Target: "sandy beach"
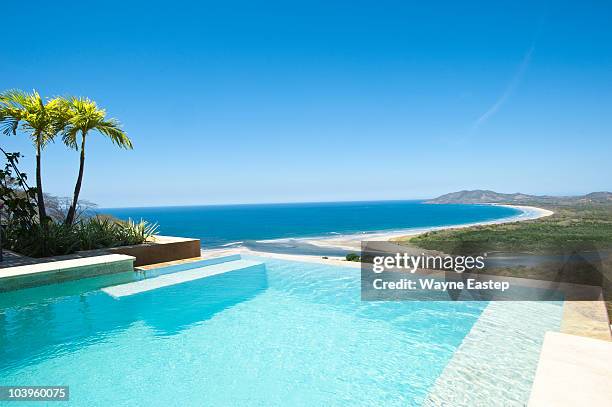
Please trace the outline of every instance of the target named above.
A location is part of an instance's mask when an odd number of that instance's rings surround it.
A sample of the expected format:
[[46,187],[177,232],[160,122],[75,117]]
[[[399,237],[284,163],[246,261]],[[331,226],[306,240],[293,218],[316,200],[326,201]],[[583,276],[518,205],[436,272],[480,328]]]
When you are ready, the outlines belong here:
[[[394,230],[382,232],[363,233],[320,237],[292,239],[275,239],[270,242],[295,241],[324,249],[338,249],[359,252],[361,248],[361,241],[385,241],[412,236],[436,230],[451,229],[456,229],[480,225],[489,225],[532,220],[552,215],[554,212],[549,210],[530,206],[490,204],[518,209],[522,212],[514,216],[491,221],[433,227]],[[230,247],[232,248],[208,249],[202,249],[202,256],[213,257],[232,254],[246,254],[285,259],[305,261],[313,261],[347,265],[360,264],[345,261],[341,256],[328,256],[323,260],[321,255],[289,254],[282,254],[253,250],[246,247]]]
[[497,205],[521,210],[520,214],[510,217],[491,221],[433,227],[406,229],[393,231],[373,233],[367,233],[350,235],[346,235],[338,237],[330,237],[307,239],[304,240],[314,245],[340,247],[359,251],[361,242],[365,240],[374,241],[385,241],[412,236],[431,231],[447,229],[455,229],[481,225],[489,225],[531,220],[552,215],[555,212],[548,210],[529,206],[507,205]]

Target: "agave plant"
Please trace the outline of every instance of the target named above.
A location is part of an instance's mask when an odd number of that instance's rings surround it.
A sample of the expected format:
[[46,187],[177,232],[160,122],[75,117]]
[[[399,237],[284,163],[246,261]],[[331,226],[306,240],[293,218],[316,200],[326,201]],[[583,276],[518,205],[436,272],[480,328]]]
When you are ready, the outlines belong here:
[[151,237],[157,233],[159,226],[157,223],[151,223],[142,219],[138,222],[133,221],[130,217],[128,221],[119,223],[121,231],[120,234],[122,238],[122,245],[131,245],[140,244],[150,240]]

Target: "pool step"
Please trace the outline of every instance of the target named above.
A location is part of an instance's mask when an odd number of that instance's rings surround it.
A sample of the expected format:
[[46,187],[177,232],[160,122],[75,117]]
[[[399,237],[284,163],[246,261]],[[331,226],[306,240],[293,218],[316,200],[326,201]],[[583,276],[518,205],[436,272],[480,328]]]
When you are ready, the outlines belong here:
[[216,264],[199,267],[151,278],[129,283],[103,288],[102,291],[115,298],[119,298],[149,291],[165,287],[179,284],[233,271],[241,270],[252,267],[263,266],[264,263],[256,261],[240,259]]
[[[503,406],[527,406],[529,391],[537,367],[539,350],[546,332],[554,326],[559,327],[561,322],[562,310],[559,303],[527,301],[492,301],[487,306],[464,339],[432,387],[422,406],[426,407],[443,406],[487,406],[497,403],[491,402],[503,400]],[[482,398],[485,393],[486,399]]]

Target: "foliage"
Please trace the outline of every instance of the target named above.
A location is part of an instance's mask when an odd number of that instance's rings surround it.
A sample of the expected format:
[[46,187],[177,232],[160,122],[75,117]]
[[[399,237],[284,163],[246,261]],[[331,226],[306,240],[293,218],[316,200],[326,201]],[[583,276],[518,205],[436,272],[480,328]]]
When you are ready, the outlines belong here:
[[85,221],[76,223],[73,229],[75,230],[82,250],[89,250],[110,247],[120,246],[122,242],[117,233],[117,222],[111,218],[107,217],[101,217],[97,216]]
[[37,207],[42,227],[46,225],[46,212],[42,187],[41,162],[42,151],[47,144],[52,141],[59,131],[65,127],[65,105],[58,99],[45,101],[37,91],[29,92],[18,90],[10,90],[0,93],[0,131],[6,135],[16,135],[18,130],[28,134],[32,140],[36,150],[36,187]]
[[[79,196],[84,173],[85,145],[86,135],[91,131],[96,131],[107,137],[120,148],[132,149],[132,143],[116,119],[106,117],[106,111],[98,107],[96,103],[88,98],[76,97],[57,97],[50,99],[43,99],[37,91],[27,92],[15,89],[5,91],[0,93],[0,132],[6,135],[16,135],[18,131],[25,133],[31,138],[36,149],[36,194],[38,212],[41,219],[47,218],[47,212],[45,202],[46,197],[42,190],[41,159],[42,150],[60,133],[63,141],[70,148],[82,150],[78,175],[72,199],[65,214],[65,223],[71,224],[78,220],[79,215],[78,210]],[[47,225],[43,220],[42,225]]]
[[106,216],[96,216],[84,221],[78,222],[75,227],[79,236],[81,250],[97,249],[100,248],[142,244],[154,235],[157,231],[158,225],[142,220],[135,222],[130,219],[127,221],[122,221]]
[[[68,254],[80,250],[97,249],[118,246],[141,244],[155,234],[158,227],[145,221],[135,222],[130,219],[126,222],[103,216],[89,216],[93,204],[78,200],[83,177],[86,135],[91,131],[99,132],[121,148],[132,149],[132,143],[117,120],[105,117],[107,112],[90,99],[73,97],[59,97],[44,100],[37,91],[8,90],[0,93],[0,132],[7,136],[16,135],[18,131],[28,134],[36,149],[36,188],[30,188],[26,183],[27,176],[18,170],[19,153],[8,153],[0,149],[8,161],[0,174],[0,212],[6,225],[0,229],[8,248],[25,255],[38,257]],[[41,150],[59,134],[68,147],[81,150],[79,172],[72,198],[58,198],[42,193]]]
[[430,232],[407,239],[402,243],[419,246],[426,249],[439,250],[449,253],[453,253],[458,250],[467,250],[471,245],[480,250],[489,251],[538,253],[561,253],[582,248],[592,250],[607,249],[612,247],[612,204],[576,204],[578,205],[547,206],[556,213],[551,216],[530,221],[445,230]]
[[0,93],[0,131],[6,135],[15,135],[19,129],[29,134],[35,144],[39,144],[43,147],[53,140],[54,136],[64,127],[63,118],[65,115],[65,107],[58,98],[45,102],[37,91],[27,92],[14,89]]
[[358,254],[354,253],[350,253],[345,256],[346,261],[360,262],[360,257]]
[[132,149],[132,143],[118,121],[113,118],[106,118],[106,111],[98,107],[96,102],[87,98],[75,97],[57,98],[58,102],[64,107],[61,110],[64,115],[65,126],[61,131],[63,141],[70,148],[79,149],[79,134],[83,137],[90,131],[97,131],[109,138],[113,143],[122,148]]
[[23,225],[32,225],[32,219],[36,216],[36,206],[35,201],[36,190],[27,186],[27,175],[19,171],[18,164],[21,153],[9,153],[0,148],[7,160],[4,168],[0,170],[0,214],[3,223],[15,223]]
[[68,209],[65,220],[66,224],[71,224],[75,221],[76,215],[76,211],[80,193],[84,170],[86,138],[89,132],[96,131],[107,137],[118,146],[123,148],[132,149],[132,143],[125,132],[121,129],[121,124],[114,118],[107,119],[105,110],[98,107],[96,103],[86,98],[81,98],[71,97],[69,98],[58,98],[59,102],[63,107],[61,110],[65,113],[62,122],[65,124],[62,130],[62,138],[65,144],[70,148],[79,149],[79,133],[80,135],[80,162],[78,175],[74,190],[72,202]]
[[157,232],[158,226],[143,220],[134,223],[130,218],[127,222],[104,216],[96,216],[79,221],[73,225],[68,225],[63,222],[53,221],[48,221],[46,228],[37,223],[30,227],[26,227],[16,224],[11,224],[6,227],[4,238],[9,249],[31,257],[43,257],[70,254],[80,250],[89,250],[131,245],[141,244],[150,239]]
[[117,221],[118,229],[118,234],[121,238],[122,245],[132,245],[144,243],[148,239],[157,233],[159,227],[158,224],[154,223],[153,224],[141,219],[139,222],[134,222],[131,218],[126,222]]
[[[554,211],[554,215],[530,221],[435,231],[402,240],[397,243],[455,254],[461,254],[472,251],[488,252],[548,254],[562,254],[567,255],[578,252],[598,253],[595,257],[601,257],[601,264],[596,268],[600,271],[594,274],[591,270],[582,270],[575,263],[571,275],[563,277],[565,282],[592,285],[601,285],[609,312],[612,313],[612,204],[602,200],[596,203],[559,202],[554,204],[534,203],[535,205]],[[557,281],[559,268],[556,262],[526,266],[510,266],[499,268],[489,268],[486,273],[516,277],[552,281]],[[588,279],[601,274],[606,277],[604,283],[596,283]]]
[[8,249],[32,257],[43,257],[60,255],[73,253],[79,249],[79,242],[72,228],[66,226],[62,223],[51,221],[47,221],[44,226],[38,223],[36,223],[29,227],[25,227],[15,224],[9,224],[4,230],[5,233],[3,239]]

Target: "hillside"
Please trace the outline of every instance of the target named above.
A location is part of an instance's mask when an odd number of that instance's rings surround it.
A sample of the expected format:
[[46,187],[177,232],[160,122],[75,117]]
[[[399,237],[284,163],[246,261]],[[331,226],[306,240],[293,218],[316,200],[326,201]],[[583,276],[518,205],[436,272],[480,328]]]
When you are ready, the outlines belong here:
[[578,204],[599,204],[612,203],[612,192],[595,192],[580,196],[562,196],[564,197],[531,195],[520,193],[500,193],[489,190],[465,190],[463,191],[449,193],[427,201],[427,203],[436,204],[441,204],[460,203],[467,204],[490,203],[527,204],[569,205]]

